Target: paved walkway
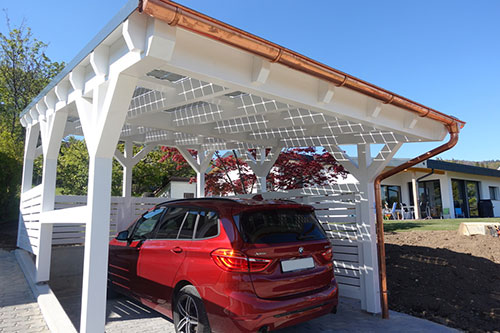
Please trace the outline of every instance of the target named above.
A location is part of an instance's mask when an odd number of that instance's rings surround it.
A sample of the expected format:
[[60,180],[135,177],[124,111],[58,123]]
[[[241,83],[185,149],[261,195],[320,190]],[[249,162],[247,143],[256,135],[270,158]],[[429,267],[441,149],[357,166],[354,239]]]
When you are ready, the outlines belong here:
[[26,281],[23,273],[17,263],[14,252],[10,252],[0,249],[0,332],[10,333],[19,332],[49,332],[36,301]]
[[[360,306],[359,301],[348,299],[341,299],[338,313],[324,316],[303,324],[277,331],[283,333],[347,332],[378,332],[382,333],[401,332],[457,332],[456,330],[438,324],[401,313],[390,311],[390,320],[384,320],[380,317],[359,311]],[[174,333],[175,330],[171,320],[133,300],[119,295],[115,294],[108,298],[106,330],[107,333],[136,332],[144,331],[151,332]],[[61,304],[68,314],[75,327],[79,327],[80,299],[81,284],[74,279],[62,278],[51,283],[52,289],[57,296]]]
[[[359,302],[347,299],[342,299],[337,314],[330,314],[303,324],[281,330],[280,333],[347,332],[379,332],[383,333],[398,332],[457,332],[456,330],[428,321],[404,314],[390,311],[391,320],[383,320],[379,317],[364,313],[359,310]],[[20,268],[17,263],[13,252],[0,250],[0,332],[49,332],[37,304]],[[117,295],[108,298],[106,328],[106,333],[135,332],[152,332],[175,333],[171,320],[131,299]],[[65,278],[53,279],[50,285],[75,327],[79,329],[81,283],[78,278]]]

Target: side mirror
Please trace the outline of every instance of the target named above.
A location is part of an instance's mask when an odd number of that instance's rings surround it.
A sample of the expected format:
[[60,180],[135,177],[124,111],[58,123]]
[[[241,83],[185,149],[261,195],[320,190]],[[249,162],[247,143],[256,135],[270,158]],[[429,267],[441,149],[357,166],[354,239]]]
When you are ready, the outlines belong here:
[[119,232],[117,236],[116,237],[117,240],[123,241],[127,241],[129,237],[129,233],[128,230],[123,231]]

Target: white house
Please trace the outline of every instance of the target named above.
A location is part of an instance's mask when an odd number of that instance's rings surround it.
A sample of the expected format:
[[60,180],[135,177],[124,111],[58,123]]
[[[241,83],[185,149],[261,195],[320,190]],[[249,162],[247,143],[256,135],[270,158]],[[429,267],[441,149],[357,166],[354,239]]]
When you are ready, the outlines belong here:
[[[486,217],[500,217],[500,170],[448,162],[440,160],[431,159],[418,164],[384,180],[381,184],[382,204],[386,204],[390,210],[396,202],[397,210],[401,210],[401,204],[406,205],[406,211],[411,218],[453,218]],[[351,173],[347,178],[338,180],[339,187],[347,191],[357,191],[358,181]],[[386,166],[386,170],[390,169],[408,160],[407,159],[395,158]]]
[[[387,179],[382,184],[382,200],[387,201],[390,207],[394,201],[415,207],[415,197],[417,197],[420,217],[445,218],[478,217],[500,217],[500,170],[460,164],[431,159],[417,165]],[[400,164],[401,160],[394,159],[388,166]],[[492,207],[491,211],[488,206]]]
[[184,177],[171,177],[169,182],[161,192],[156,196],[163,198],[170,198],[174,199],[185,198],[192,198],[197,197],[196,189],[196,183],[190,182],[190,178]]

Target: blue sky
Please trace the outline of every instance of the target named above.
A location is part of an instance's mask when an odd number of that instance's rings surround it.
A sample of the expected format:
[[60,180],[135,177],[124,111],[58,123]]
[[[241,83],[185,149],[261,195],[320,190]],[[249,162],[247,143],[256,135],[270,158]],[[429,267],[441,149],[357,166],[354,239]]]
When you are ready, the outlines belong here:
[[[498,38],[500,31],[500,1],[492,0],[416,0],[412,1],[388,0],[313,1],[275,0],[232,1],[228,0],[179,0],[182,4],[277,43],[336,68],[448,114],[453,115],[467,122],[457,146],[439,157],[474,160],[500,159],[500,45]],[[69,62],[101,29],[124,4],[127,0],[45,1],[34,0],[4,1],[0,7],[7,9],[12,25],[17,25],[24,18],[37,38],[50,44],[47,53],[52,60]],[[397,157],[412,157],[435,147],[436,143],[408,144],[399,151]],[[0,31],[6,32],[5,18],[1,17]]]

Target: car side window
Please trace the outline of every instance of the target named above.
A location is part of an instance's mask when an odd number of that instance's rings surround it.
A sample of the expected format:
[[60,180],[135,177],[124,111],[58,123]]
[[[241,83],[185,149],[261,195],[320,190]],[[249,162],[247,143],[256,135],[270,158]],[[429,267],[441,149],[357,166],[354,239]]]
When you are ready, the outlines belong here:
[[199,213],[199,217],[196,229],[195,239],[200,239],[212,237],[217,236],[219,232],[219,222],[218,213],[211,211],[202,211]]
[[185,208],[177,207],[171,207],[168,211],[160,224],[155,237],[157,239],[176,239],[186,215],[187,210]]
[[198,212],[196,211],[189,211],[180,230],[177,238],[180,239],[191,239],[193,238],[193,234],[196,224],[196,222],[198,218]]
[[150,238],[151,234],[155,227],[162,214],[165,210],[165,207],[161,207],[154,210],[148,212],[142,216],[136,224],[133,234],[131,239],[139,239]]

